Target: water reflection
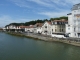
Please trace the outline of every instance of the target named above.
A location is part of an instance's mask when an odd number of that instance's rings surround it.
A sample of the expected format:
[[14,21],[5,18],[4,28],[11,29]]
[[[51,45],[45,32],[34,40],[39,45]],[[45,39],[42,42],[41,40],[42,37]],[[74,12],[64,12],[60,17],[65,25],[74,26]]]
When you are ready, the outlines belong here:
[[80,60],[80,56],[79,58],[80,54],[80,48],[78,47],[77,47],[70,45],[62,43],[52,42],[47,42],[36,40],[26,38],[13,36],[3,33],[0,33],[0,39],[1,37],[0,42],[0,60]]

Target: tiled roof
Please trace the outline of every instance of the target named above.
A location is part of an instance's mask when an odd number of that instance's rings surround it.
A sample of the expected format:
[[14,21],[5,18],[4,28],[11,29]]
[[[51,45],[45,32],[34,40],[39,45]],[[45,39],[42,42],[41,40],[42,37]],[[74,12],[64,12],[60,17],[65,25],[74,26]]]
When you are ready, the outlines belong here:
[[59,20],[55,20],[52,22],[69,22],[67,20],[63,19]]
[[51,22],[47,21],[51,26],[52,23]]
[[30,26],[27,27],[29,28],[34,28],[34,25],[30,25]]
[[29,26],[18,26],[21,28],[29,28]]
[[35,26],[38,27],[42,27],[43,23],[36,23]]
[[51,25],[52,23],[48,21],[46,22]]

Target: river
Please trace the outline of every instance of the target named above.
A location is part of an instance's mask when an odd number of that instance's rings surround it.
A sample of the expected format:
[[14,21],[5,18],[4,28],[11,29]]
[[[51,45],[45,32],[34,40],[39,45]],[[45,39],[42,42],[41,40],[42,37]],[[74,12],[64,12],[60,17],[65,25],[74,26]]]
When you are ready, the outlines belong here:
[[28,38],[20,37],[9,35],[5,33],[0,32],[0,60],[80,60],[80,47],[78,47],[62,43],[54,42],[46,42],[38,40],[36,40]]

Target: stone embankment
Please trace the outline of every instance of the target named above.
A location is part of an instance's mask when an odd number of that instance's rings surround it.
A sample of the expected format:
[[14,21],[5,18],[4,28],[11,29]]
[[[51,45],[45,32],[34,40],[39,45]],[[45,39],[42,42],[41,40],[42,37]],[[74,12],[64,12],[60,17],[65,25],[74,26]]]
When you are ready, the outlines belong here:
[[40,40],[50,42],[60,42],[69,44],[77,46],[80,46],[80,39],[78,38],[60,38],[52,37],[45,35],[38,34],[28,33],[18,33],[8,32],[8,34],[19,36],[30,38],[32,38],[36,40]]

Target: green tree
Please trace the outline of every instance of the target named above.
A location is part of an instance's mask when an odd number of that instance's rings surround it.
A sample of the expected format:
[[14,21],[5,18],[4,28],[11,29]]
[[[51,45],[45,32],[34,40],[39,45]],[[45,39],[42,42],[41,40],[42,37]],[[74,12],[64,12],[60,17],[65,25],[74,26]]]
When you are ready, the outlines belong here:
[[60,17],[54,18],[50,18],[50,21],[57,20],[59,20],[63,19],[68,20],[68,17],[64,16]]

